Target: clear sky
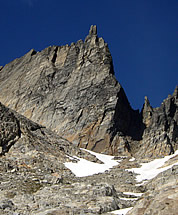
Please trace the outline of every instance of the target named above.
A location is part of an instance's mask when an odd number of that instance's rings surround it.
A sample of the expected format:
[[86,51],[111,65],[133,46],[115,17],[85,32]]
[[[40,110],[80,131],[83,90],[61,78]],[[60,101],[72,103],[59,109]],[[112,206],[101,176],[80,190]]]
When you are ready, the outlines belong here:
[[22,56],[32,48],[39,51],[51,45],[64,45],[85,38],[89,31],[90,25],[96,24],[98,28],[98,35],[104,38],[109,46],[113,59],[116,77],[123,87],[132,106],[135,109],[141,108],[144,102],[144,96],[147,95],[153,107],[160,106],[161,102],[170,94],[172,94],[178,82],[178,0],[64,0],[1,0],[0,4],[1,8],[0,17],[0,65],[4,65],[16,58]]

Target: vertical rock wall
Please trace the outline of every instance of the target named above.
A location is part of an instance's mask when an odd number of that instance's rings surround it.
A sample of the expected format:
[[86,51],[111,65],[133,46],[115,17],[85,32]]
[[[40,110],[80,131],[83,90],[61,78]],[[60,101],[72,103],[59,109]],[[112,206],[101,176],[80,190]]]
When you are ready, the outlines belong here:
[[169,154],[173,152],[177,146],[177,89],[174,94],[164,101],[160,108],[153,109],[146,98],[142,113],[133,110],[130,105],[123,89],[114,76],[114,71],[111,54],[105,41],[97,36],[97,30],[96,26],[91,26],[89,33],[84,41],[80,40],[76,43],[70,45],[49,47],[39,52],[32,49],[24,56],[15,60],[1,68],[0,75],[0,101],[7,106],[15,110],[30,119],[56,132],[77,146],[93,150],[99,152],[104,152],[112,154],[121,154],[134,153],[151,156],[159,154]]

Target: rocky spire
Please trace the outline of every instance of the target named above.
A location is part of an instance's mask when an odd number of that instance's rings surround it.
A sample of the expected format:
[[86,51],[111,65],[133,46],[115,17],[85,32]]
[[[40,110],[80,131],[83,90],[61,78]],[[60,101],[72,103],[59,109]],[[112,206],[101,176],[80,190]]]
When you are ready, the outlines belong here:
[[177,85],[174,91],[173,95],[177,100],[178,96],[178,85]]
[[143,106],[142,112],[143,122],[146,126],[147,128],[150,124],[150,122],[153,110],[152,106],[150,104],[149,100],[147,96],[145,96],[145,102]]
[[98,42],[97,30],[97,26],[95,25],[91,25],[89,32],[90,33],[86,36],[85,41],[85,42],[90,44],[91,41],[91,44],[96,44],[97,40]]
[[89,35],[97,35],[97,26],[95,25],[91,25],[89,33]]
[[149,109],[150,109],[151,106],[149,100],[147,96],[145,96],[145,99],[144,108]]

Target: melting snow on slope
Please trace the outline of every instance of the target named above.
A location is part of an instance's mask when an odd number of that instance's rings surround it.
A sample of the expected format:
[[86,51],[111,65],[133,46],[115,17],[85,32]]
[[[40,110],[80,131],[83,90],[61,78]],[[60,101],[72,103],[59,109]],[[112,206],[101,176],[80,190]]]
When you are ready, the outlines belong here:
[[78,177],[82,177],[89,176],[91,175],[106,172],[104,171],[108,170],[114,166],[118,165],[119,160],[113,160],[114,156],[112,156],[101,154],[84,149],[82,149],[90,153],[95,156],[101,161],[105,164],[100,164],[89,161],[79,157],[75,156],[73,157],[79,160],[77,163],[69,162],[64,163],[65,166],[69,169]]
[[123,194],[128,195],[133,195],[138,197],[142,196],[143,193],[139,193],[129,192],[123,192]]
[[125,214],[133,208],[134,207],[129,207],[131,208],[126,208],[114,211],[110,212],[117,215],[127,215]]
[[156,159],[148,163],[142,163],[140,168],[136,168],[128,169],[127,170],[138,174],[140,174],[136,176],[138,182],[144,181],[145,180],[149,180],[155,177],[160,173],[170,168],[174,165],[178,165],[178,162],[175,163],[171,165],[161,168],[165,163],[167,161],[171,158],[177,155],[178,155],[178,149],[175,153],[169,156],[165,156],[165,157],[160,159]]
[[135,161],[135,160],[134,156],[133,158],[129,159],[129,161]]
[[121,200],[130,201],[134,201],[138,199],[139,198],[130,198],[120,197]]

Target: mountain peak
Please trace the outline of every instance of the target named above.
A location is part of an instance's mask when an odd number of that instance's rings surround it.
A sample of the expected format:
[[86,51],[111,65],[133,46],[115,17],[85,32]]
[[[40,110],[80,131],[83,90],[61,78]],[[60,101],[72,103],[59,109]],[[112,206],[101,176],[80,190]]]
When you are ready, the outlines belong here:
[[[91,25],[89,33],[84,42],[80,41],[72,45],[48,47],[40,52],[37,52],[33,49],[23,57],[10,63],[3,68],[0,73],[0,101],[5,105],[17,111],[33,121],[42,125],[56,132],[77,146],[98,152],[103,152],[109,154],[129,154],[134,142],[143,140],[143,134],[150,133],[149,138],[153,135],[153,127],[160,126],[159,120],[162,119],[162,122],[166,123],[165,119],[160,118],[166,114],[171,116],[169,126],[174,123],[172,117],[174,115],[176,107],[175,100],[171,103],[168,101],[165,106],[167,111],[164,115],[164,108],[155,110],[151,106],[147,97],[145,97],[145,103],[141,114],[133,110],[130,105],[123,89],[114,76],[114,71],[112,63],[112,58],[108,47],[103,39],[97,37],[97,29],[96,25]],[[160,155],[162,145],[159,150],[153,154]],[[169,147],[164,154],[170,154]],[[174,148],[174,142],[177,140],[172,140],[172,148]],[[154,147],[154,142],[152,143],[150,152]],[[177,87],[174,93],[177,94]],[[172,109],[168,108],[171,104]],[[147,152],[143,155],[146,156]]]
[[91,25],[89,32],[89,35],[97,35],[97,26],[95,25]]
[[[36,214],[104,214],[119,208],[134,207],[130,214],[156,214],[160,211],[164,214],[174,214],[178,211],[176,201],[176,187],[178,167],[176,161],[178,152],[171,156],[169,161],[164,159],[154,162],[154,168],[152,162],[145,164],[148,168],[142,167],[137,171],[140,164],[151,159],[169,155],[178,150],[178,112],[177,103],[178,86],[172,95],[168,96],[159,108],[152,108],[147,97],[145,97],[145,102],[141,113],[132,109],[123,89],[114,76],[114,70],[112,64],[112,58],[107,45],[102,38],[98,38],[96,25],[92,25],[84,43],[82,40],[70,45],[60,46],[51,46],[39,52],[32,49],[25,55],[0,68],[0,176],[1,180],[0,203],[0,214]],[[164,170],[160,165],[170,169],[154,178],[157,173]],[[115,155],[115,159],[107,155],[100,155],[96,152]],[[109,171],[110,166],[116,166]],[[164,186],[160,186],[164,180]]]
[[177,85],[174,91],[173,96],[176,98],[178,98],[178,85]]

